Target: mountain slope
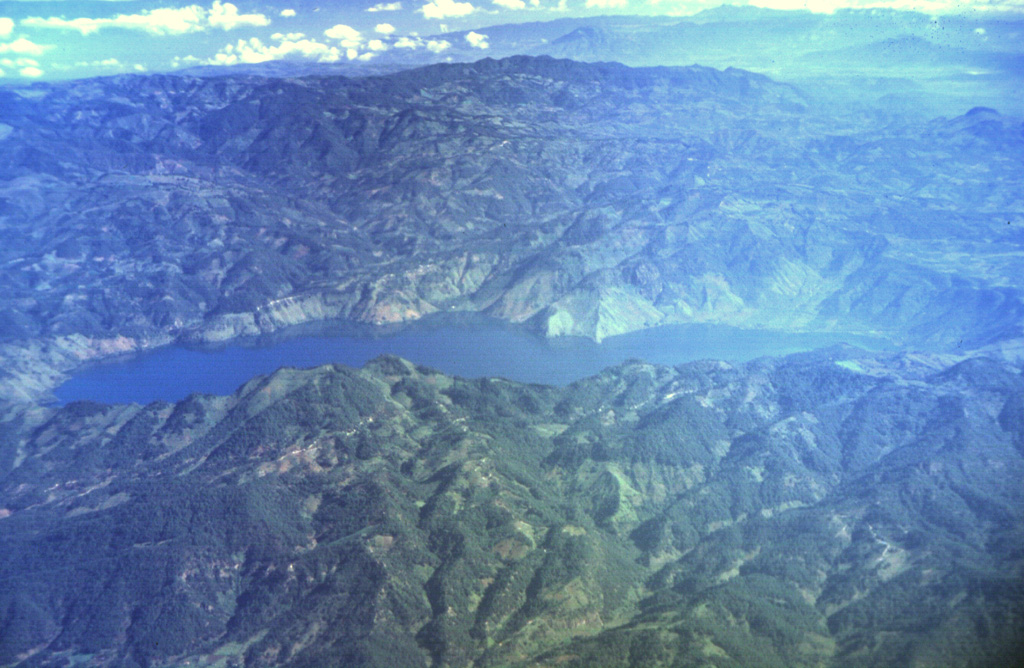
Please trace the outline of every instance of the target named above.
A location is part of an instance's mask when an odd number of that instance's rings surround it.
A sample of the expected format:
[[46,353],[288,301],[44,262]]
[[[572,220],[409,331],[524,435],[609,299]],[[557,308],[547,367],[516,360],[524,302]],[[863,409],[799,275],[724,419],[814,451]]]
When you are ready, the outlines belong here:
[[562,389],[450,377],[384,357],[362,368],[288,369],[251,381],[231,397],[195,396],[175,405],[115,406],[82,403],[28,413],[5,424],[0,459],[0,536],[6,550],[0,573],[0,663],[33,666],[89,661],[94,665],[624,665],[1004,665],[1021,651],[1024,625],[1021,410],[1024,382],[1019,369],[981,358],[949,364],[922,356],[882,356],[838,348],[738,367],[708,361],[669,368],[633,362]]
[[403,322],[435,311],[479,310],[554,335],[603,337],[664,323],[715,322],[745,327],[870,332],[916,346],[975,347],[1021,337],[1021,123],[1010,117],[963,118],[882,126],[860,115],[837,118],[815,112],[793,88],[747,72],[696,67],[648,69],[517,56],[366,78],[123,77],[1,90],[0,122],[10,129],[0,141],[0,274],[8,288],[0,298],[0,390],[5,397],[37,397],[84,361],[178,341],[217,341],[332,317],[375,323]]

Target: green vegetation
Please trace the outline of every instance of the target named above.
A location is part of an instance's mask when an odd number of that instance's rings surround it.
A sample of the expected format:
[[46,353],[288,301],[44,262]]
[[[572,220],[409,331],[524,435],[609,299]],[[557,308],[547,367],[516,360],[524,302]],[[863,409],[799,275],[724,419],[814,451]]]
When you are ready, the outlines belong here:
[[[839,350],[732,367],[700,362],[668,370],[634,361],[563,389],[454,379],[385,356],[359,371],[338,367],[282,371],[250,382],[232,397],[192,397],[176,405],[114,406],[87,404],[23,413],[2,423],[13,445],[0,480],[0,583],[0,665],[50,665],[62,661],[124,666],[357,665],[847,666],[912,663],[999,666],[1019,653],[1024,632],[1023,492],[1016,482],[1024,472],[1017,412],[1024,387],[1020,371],[999,362],[967,362],[936,374],[931,360]],[[834,363],[851,358],[871,376]]]

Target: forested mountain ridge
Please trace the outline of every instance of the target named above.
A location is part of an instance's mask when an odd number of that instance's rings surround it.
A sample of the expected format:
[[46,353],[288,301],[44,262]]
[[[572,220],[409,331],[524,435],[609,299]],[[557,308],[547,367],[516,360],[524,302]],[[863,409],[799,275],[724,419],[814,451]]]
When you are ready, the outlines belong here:
[[[687,17],[573,17],[407,39],[390,14],[363,56],[315,63],[282,49],[286,42],[318,48],[321,28],[272,36],[279,61],[158,74],[0,85],[0,666],[38,667],[679,667],[1013,666],[1024,656],[1024,124],[1021,16],[997,11],[936,15],[876,8],[819,13],[724,6]],[[55,386],[94,362],[163,346],[213,346],[258,335],[277,342],[304,332],[393,332],[422,319],[417,345],[472,358],[546,366],[505,333],[569,360],[584,347],[624,359],[617,335],[633,331],[645,356],[742,355],[749,334],[782,356],[792,341],[875,341],[887,353],[842,346],[782,357],[660,366],[636,358],[564,387],[456,377],[387,355],[361,367],[283,368],[218,396],[195,393],[176,403],[115,404],[105,380],[103,402],[50,403]],[[149,367],[193,391],[204,350]],[[242,347],[209,356],[240,370],[258,352]],[[562,347],[531,335],[589,337]],[[501,337],[471,328],[500,318]],[[210,62],[199,50],[180,63]],[[305,20],[300,6],[279,17]],[[21,68],[50,76],[55,66]],[[19,34],[11,49],[35,44]]]
[[19,422],[5,423],[0,456],[0,583],[0,665],[190,665],[711,666],[1010,665],[1024,648],[1024,491],[1018,483],[1024,473],[1024,381],[1019,368],[979,358],[952,365],[936,357],[836,349],[734,366],[710,361],[665,368],[634,361],[563,388],[453,378],[386,356],[359,370],[332,366],[260,376],[229,397],[194,396],[180,403],[122,406],[82,403],[26,413]]
[[39,397],[82,361],[182,340],[215,341],[335,316],[370,323],[402,322],[438,311],[479,311],[554,335],[606,336],[670,322],[712,322],[748,327],[873,333],[916,346],[968,349],[1021,337],[1022,127],[1020,121],[986,109],[926,124],[858,113],[838,118],[819,112],[797,89],[748,72],[697,67],[642,69],[517,56],[358,79],[132,76],[2,89],[0,109],[0,276],[8,288],[0,298],[0,384],[4,397]]

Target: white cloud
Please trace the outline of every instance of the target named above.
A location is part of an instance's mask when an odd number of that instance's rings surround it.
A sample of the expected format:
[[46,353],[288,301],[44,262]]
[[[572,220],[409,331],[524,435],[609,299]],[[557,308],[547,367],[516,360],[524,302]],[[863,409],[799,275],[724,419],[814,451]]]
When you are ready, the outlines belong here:
[[179,8],[160,8],[129,15],[122,14],[111,18],[87,18],[65,19],[61,17],[51,17],[47,18],[31,17],[22,20],[20,24],[33,27],[75,30],[86,36],[101,29],[112,27],[133,30],[140,30],[156,35],[184,34],[203,30],[206,11],[197,5],[187,7]]
[[0,77],[4,77],[5,76],[5,72],[1,69],[0,70]]
[[342,47],[347,49],[356,48],[361,45],[363,38],[361,32],[345,24],[337,24],[323,32],[329,38],[338,40]]
[[[442,53],[452,47],[452,43],[447,40],[424,40],[414,34],[410,36],[403,36],[393,42],[390,46],[394,48],[405,49],[415,49],[424,48],[436,54]],[[466,39],[473,45],[480,44],[477,48],[488,48],[487,40],[487,36],[473,32],[466,35]]]
[[421,12],[426,19],[444,19],[450,17],[458,17],[465,16],[475,11],[475,7],[469,2],[461,2],[457,0],[432,0],[416,11]]
[[[72,64],[52,63],[49,68],[60,71],[67,71],[84,68],[124,69],[124,65],[116,58],[111,58],[101,59],[103,60],[82,61],[78,61]],[[20,65],[38,65],[38,63],[29,59],[19,59],[19,66]],[[20,62],[22,60],[31,62]]]
[[388,23],[381,23],[376,25],[375,30],[377,33],[387,35],[393,34],[396,30],[394,26]]
[[75,63],[75,67],[118,67],[122,65],[117,58],[107,58],[107,59],[91,61],[80,61]]
[[474,48],[483,49],[489,49],[488,35],[477,33],[473,31],[469,31],[465,36],[466,41]]
[[[226,45],[211,58],[203,61],[207,64],[218,65],[252,64],[292,58],[313,60],[319,62],[337,62],[342,56],[340,49],[309,39],[301,39],[297,40],[281,39],[278,44],[265,44],[258,38],[254,37],[247,40],[239,40],[235,43]],[[196,61],[191,57],[175,58],[174,67]]]
[[17,68],[38,67],[39,62],[31,58],[20,57],[15,59],[5,58],[0,59],[0,65],[9,68]]
[[25,77],[35,78],[40,77],[44,74],[44,71],[34,66],[29,66],[20,69],[20,74]]
[[0,37],[6,37],[10,36],[13,30],[14,25],[14,21],[12,19],[5,17],[0,17]]
[[137,63],[133,65],[133,69],[138,72],[144,72],[148,71],[148,68],[144,65]]
[[280,11],[279,16],[287,18],[294,17],[297,15],[296,11],[293,9],[287,8]]
[[257,26],[265,26],[270,24],[270,19],[262,14],[239,14],[237,7],[230,2],[222,3],[218,0],[214,0],[209,13],[208,20],[210,27],[219,28],[229,30],[242,25]]
[[586,8],[593,8],[606,9],[617,8],[625,8],[628,4],[628,0],[586,0]]
[[492,0],[493,4],[503,7],[507,9],[520,10],[525,8],[525,2],[522,0]]
[[177,9],[159,9],[131,15],[118,15],[112,18],[86,18],[65,19],[61,17],[29,17],[20,21],[23,26],[77,31],[83,35],[88,35],[105,28],[114,27],[135,30],[141,30],[157,35],[181,34],[203,30],[201,25],[204,10],[196,6]]
[[109,24],[112,24],[113,19],[93,19],[89,18],[65,19],[61,17],[27,17],[21,21],[21,25],[37,28],[48,28],[68,30],[77,30],[83,35],[87,35],[92,33]]
[[752,0],[750,4],[770,9],[787,10],[805,10],[817,13],[832,13],[843,5],[835,0]]
[[361,38],[361,33],[357,30],[345,24],[337,24],[323,32],[327,36],[335,39],[358,40]]
[[[832,13],[841,8],[866,9],[880,8],[913,11],[937,15],[953,13],[958,14],[969,12],[1024,12],[1024,2],[1020,0],[972,0],[968,2],[961,0],[750,0],[749,4],[760,7],[782,10],[807,10],[817,13]],[[603,0],[588,0],[588,6],[592,2],[599,2]]]
[[192,55],[187,55],[185,56],[176,56],[173,58],[171,63],[172,67],[177,68],[183,65],[194,65],[202,62],[200,59]]
[[203,31],[213,27],[228,30],[244,25],[257,26],[268,26],[271,20],[262,14],[239,14],[236,5],[215,0],[209,10],[197,5],[175,8],[158,8],[134,14],[119,14],[111,18],[91,18],[85,17],[70,19],[59,17],[27,17],[20,22],[23,26],[79,31],[83,36],[108,28],[117,28],[142,31],[155,35],[176,35]]
[[390,3],[380,3],[369,8],[365,11],[371,12],[390,11],[398,11],[402,9],[402,2],[392,2]]
[[10,53],[24,55],[38,56],[53,48],[53,45],[47,45],[37,44],[26,38],[22,37],[15,40],[9,43],[0,43],[0,53]]
[[371,39],[367,44],[367,48],[372,51],[383,51],[387,50],[387,46],[382,40],[376,39]]

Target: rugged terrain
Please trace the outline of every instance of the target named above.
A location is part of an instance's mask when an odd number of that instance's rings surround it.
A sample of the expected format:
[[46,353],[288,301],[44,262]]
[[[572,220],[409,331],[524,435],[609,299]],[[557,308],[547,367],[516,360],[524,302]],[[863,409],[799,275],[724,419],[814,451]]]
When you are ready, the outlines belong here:
[[[876,10],[828,15],[724,7],[684,19],[607,17],[488,28],[489,54],[535,54],[407,70],[392,48],[363,68],[276,62],[250,68],[0,86],[0,666],[753,666],[1009,666],[1024,656],[1024,130],[1019,95],[1024,22],[1013,16],[940,17]],[[482,313],[552,336],[606,337],[664,324],[698,322],[767,330],[835,332],[885,337],[901,352],[870,353],[847,347],[737,365],[708,361],[663,368],[636,359],[564,388],[453,378],[390,356],[359,369],[331,366],[256,377],[230,396],[194,395],[174,405],[44,404],[55,384],[90,361],[175,343],[216,343],[329,319],[392,326],[443,313]],[[480,52],[454,32],[444,55],[418,50],[409,57],[468,59]],[[695,62],[760,69],[654,66]]]
[[594,666],[838,666],[907,665],[1009,666],[1024,653],[1024,379],[1019,368],[988,360],[950,361],[935,357],[835,349],[737,366],[708,361],[671,368],[632,362],[561,389],[492,380],[462,381],[388,357],[363,368],[286,369],[254,380],[230,397],[194,396],[180,403],[122,406],[83,403],[29,411],[1,425],[0,454],[0,665],[209,666]]
[[883,113],[821,111],[797,89],[749,72],[698,67],[642,69],[517,56],[364,78],[303,78],[132,76],[0,89],[0,325],[0,396],[37,399],[83,361],[183,340],[218,341],[329,317],[392,324],[440,311],[480,311],[551,334],[602,337],[665,323],[714,322],[744,327],[872,333],[919,348],[970,349],[1021,338],[1024,142],[1021,121],[984,107],[925,123]]
[[[1024,17],[1018,12],[964,5],[960,12],[939,14],[880,8],[842,9],[829,13],[725,5],[688,16],[610,15],[495,25],[473,30],[487,37],[488,48],[483,52],[466,39],[468,30],[452,31],[429,37],[450,46],[437,54],[424,49],[392,49],[376,54],[370,62],[316,63],[299,59],[236,66],[229,71],[271,76],[381,74],[436,62],[475,61],[485,54],[497,59],[520,54],[544,55],[586,62],[618,62],[634,67],[703,65],[722,68],[739,67],[794,83],[813,93],[818,103],[835,104],[837,111],[850,107],[899,109],[918,118],[955,115],[976,105],[992,106],[1018,115],[1024,112],[1019,92],[1024,84]],[[222,76],[224,67],[202,66],[184,70],[190,74]]]

